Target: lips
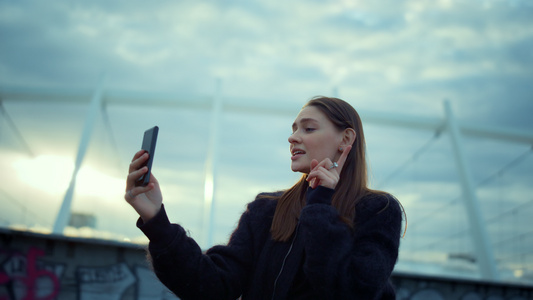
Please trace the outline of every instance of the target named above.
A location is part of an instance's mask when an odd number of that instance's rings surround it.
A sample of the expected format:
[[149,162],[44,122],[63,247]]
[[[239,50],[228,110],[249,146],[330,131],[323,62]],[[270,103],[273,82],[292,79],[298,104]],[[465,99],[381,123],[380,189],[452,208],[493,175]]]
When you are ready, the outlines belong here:
[[306,152],[300,149],[296,148],[295,148],[291,150],[292,157],[290,158],[293,160],[294,160],[305,154]]

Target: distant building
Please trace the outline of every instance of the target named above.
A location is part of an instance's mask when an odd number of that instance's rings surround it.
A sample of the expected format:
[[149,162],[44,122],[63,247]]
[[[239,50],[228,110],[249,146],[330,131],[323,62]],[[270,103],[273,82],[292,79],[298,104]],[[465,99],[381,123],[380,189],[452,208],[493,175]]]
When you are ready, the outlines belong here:
[[84,213],[80,213],[72,212],[70,218],[68,225],[77,228],[87,227],[92,228],[96,228],[96,216],[93,214]]

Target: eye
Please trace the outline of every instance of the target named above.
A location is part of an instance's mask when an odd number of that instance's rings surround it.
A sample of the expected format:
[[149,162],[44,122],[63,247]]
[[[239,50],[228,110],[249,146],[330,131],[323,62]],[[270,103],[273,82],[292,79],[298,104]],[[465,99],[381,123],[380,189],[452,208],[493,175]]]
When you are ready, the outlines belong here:
[[305,128],[305,131],[309,133],[314,131],[317,129],[313,128],[307,127],[309,128]]

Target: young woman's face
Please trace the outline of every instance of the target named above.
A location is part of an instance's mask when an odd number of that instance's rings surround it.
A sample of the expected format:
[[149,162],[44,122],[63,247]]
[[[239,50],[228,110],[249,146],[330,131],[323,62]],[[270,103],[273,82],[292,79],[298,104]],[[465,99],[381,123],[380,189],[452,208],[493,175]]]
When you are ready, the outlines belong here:
[[317,108],[309,105],[301,110],[292,126],[293,133],[289,138],[291,157],[291,169],[295,172],[309,173],[311,161],[315,159],[319,162],[328,157],[332,162],[336,162],[340,155],[339,148],[342,142],[344,134],[336,128],[332,122],[328,119],[326,115]]

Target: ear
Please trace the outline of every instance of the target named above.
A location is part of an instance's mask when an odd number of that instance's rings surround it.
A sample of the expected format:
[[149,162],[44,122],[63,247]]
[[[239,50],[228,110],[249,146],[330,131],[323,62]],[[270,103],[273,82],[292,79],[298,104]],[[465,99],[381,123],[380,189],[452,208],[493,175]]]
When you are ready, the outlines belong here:
[[355,130],[351,128],[346,128],[343,133],[343,137],[341,147],[343,148],[349,145],[353,145],[353,144],[357,138]]

